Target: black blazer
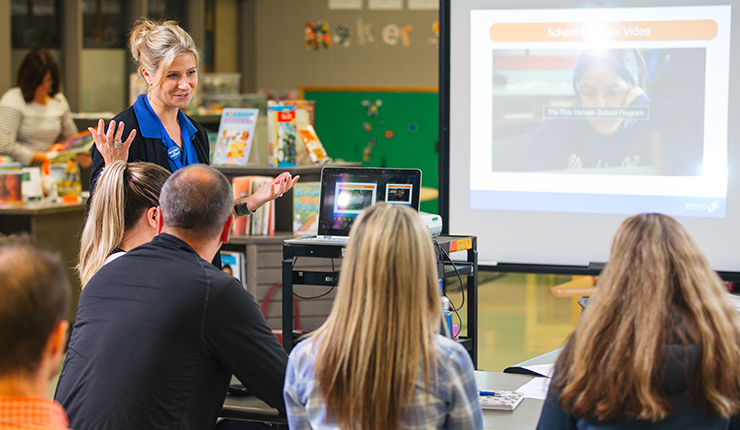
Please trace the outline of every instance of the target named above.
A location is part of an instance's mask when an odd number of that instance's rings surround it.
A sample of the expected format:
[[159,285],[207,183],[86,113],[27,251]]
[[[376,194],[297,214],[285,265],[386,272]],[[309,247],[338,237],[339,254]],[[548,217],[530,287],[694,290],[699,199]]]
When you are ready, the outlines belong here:
[[[136,129],[137,133],[130,147],[129,152],[128,162],[140,161],[156,163],[171,172],[171,167],[163,144],[160,139],[145,138],[140,134],[139,125],[132,105],[113,118],[117,122],[124,121],[124,127],[123,140],[125,140],[132,129]],[[203,127],[188,117],[197,130],[193,142],[199,163],[204,164],[209,164],[210,147],[207,135]],[[88,205],[93,196],[97,179],[105,164],[104,160],[94,144],[91,152],[93,163],[90,185],[90,198]],[[106,131],[109,124],[106,124]]]
[[[117,122],[124,121],[123,141],[127,138],[132,129],[136,129],[137,133],[129,149],[128,162],[140,161],[156,163],[169,171],[172,170],[163,144],[161,139],[146,138],[141,135],[133,106],[123,111],[113,118]],[[203,127],[189,117],[188,118],[197,129],[193,141],[199,163],[204,164],[209,164],[210,158],[210,148],[207,135]],[[90,182],[90,198],[88,199],[86,211],[89,210],[98,177],[105,165],[105,161],[94,144],[91,152],[93,164]],[[212,262],[218,269],[222,268],[220,250]],[[109,122],[106,126],[106,132],[109,125]]]

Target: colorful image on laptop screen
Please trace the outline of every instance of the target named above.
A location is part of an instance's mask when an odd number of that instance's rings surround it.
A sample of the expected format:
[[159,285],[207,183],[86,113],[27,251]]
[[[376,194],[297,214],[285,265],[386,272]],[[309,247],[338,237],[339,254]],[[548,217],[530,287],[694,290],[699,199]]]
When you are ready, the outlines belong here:
[[319,214],[319,235],[336,236],[347,236],[353,222],[362,210],[379,202],[407,205],[418,211],[420,201],[421,171],[416,169],[360,168],[336,167],[326,167],[322,169],[321,198]]

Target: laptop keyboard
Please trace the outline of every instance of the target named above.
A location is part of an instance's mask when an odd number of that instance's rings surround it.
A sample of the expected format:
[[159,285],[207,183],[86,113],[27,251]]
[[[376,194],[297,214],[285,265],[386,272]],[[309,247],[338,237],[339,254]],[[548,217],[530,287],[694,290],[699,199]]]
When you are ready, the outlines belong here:
[[311,239],[313,240],[329,242],[340,243],[347,243],[349,239],[349,237],[341,236],[318,236],[314,238]]

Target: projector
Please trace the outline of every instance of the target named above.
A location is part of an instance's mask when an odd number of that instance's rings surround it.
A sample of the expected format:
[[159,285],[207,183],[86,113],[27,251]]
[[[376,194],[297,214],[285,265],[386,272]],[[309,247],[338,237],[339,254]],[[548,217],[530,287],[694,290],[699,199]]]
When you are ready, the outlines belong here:
[[441,216],[436,214],[432,214],[424,212],[419,212],[420,216],[427,227],[431,236],[434,237],[439,236],[442,230],[443,225],[443,221]]

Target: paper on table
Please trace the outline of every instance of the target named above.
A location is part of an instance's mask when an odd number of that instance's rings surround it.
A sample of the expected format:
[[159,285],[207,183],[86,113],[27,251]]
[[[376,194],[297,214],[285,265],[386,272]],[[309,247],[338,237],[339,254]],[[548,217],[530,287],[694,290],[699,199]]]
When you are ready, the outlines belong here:
[[549,387],[551,379],[542,377],[536,377],[532,379],[532,380],[525,384],[515,391],[523,393],[525,398],[538,399],[542,400],[546,399],[547,394]]
[[553,372],[554,368],[554,364],[543,364],[539,365],[534,365],[520,366],[523,368],[531,371],[544,377],[548,377],[548,378],[552,377]]

